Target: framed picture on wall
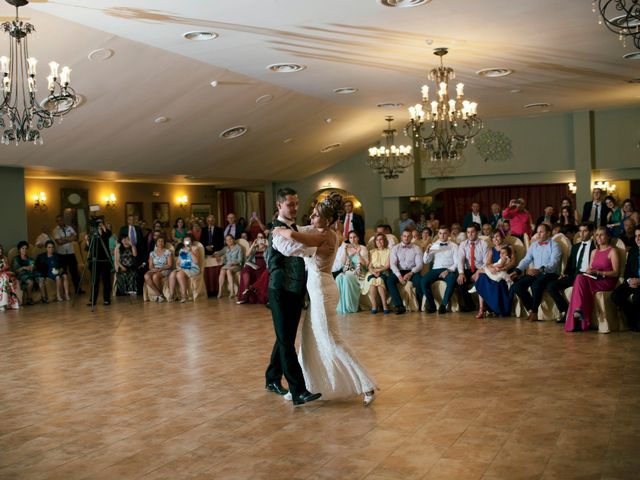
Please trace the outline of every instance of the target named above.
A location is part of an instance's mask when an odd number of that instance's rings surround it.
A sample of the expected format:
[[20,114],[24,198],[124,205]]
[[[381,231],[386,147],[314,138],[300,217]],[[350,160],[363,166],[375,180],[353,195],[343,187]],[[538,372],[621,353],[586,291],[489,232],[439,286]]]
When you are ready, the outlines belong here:
[[163,228],[169,227],[170,221],[170,204],[167,202],[152,202],[152,211],[153,221],[159,220]]
[[126,226],[128,216],[132,214],[134,218],[134,222],[138,223],[137,222],[143,219],[143,202],[125,202],[125,224]]
[[191,205],[191,216],[200,218],[205,219],[211,212],[211,204],[201,204],[195,203]]

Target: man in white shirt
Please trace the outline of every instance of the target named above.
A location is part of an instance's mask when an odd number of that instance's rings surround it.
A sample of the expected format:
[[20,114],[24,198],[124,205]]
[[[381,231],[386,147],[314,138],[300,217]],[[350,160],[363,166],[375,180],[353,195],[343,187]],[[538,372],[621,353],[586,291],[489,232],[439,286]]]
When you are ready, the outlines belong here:
[[350,200],[344,201],[343,207],[345,212],[344,216],[340,217],[340,222],[342,226],[342,235],[344,240],[347,241],[350,231],[355,231],[357,234],[361,244],[365,241],[364,220],[359,214],[353,212],[353,204]]
[[408,282],[412,282],[416,292],[419,308],[422,302],[422,293],[420,272],[421,272],[423,265],[422,257],[423,253],[419,246],[411,243],[412,237],[411,230],[406,230],[402,232],[401,242],[393,247],[390,254],[390,268],[393,274],[386,277],[384,282],[396,308],[396,314],[403,314],[407,311],[404,306],[398,290],[397,284],[400,283],[404,286]]
[[591,252],[595,249],[595,245],[592,239],[593,229],[593,224],[590,222],[583,222],[579,227],[577,235],[581,241],[573,245],[564,272],[556,280],[552,280],[547,286],[547,290],[552,297],[560,313],[556,321],[558,323],[564,323],[569,305],[563,294],[564,290],[573,285],[578,274],[586,272],[588,268],[590,259]]
[[483,240],[478,239],[478,234],[479,226],[474,223],[466,229],[466,239],[460,243],[458,250],[458,275],[457,279],[459,298],[461,301],[461,312],[468,312],[475,309],[474,303],[469,291],[469,284],[476,282],[481,270],[485,265],[488,249],[487,243]]
[[606,222],[609,211],[609,209],[602,200],[602,189],[598,188],[594,188],[592,194],[592,201],[585,202],[582,215],[582,222],[586,222],[590,221],[593,222],[595,228],[606,225]]
[[428,247],[424,254],[423,263],[427,264],[433,261],[432,267],[422,278],[421,282],[422,288],[426,301],[426,311],[429,313],[434,313],[436,308],[431,287],[436,281],[444,281],[446,284],[446,289],[442,299],[442,302],[438,310],[442,314],[446,313],[449,301],[454,291],[457,277],[455,273],[456,269],[456,258],[457,246],[452,242],[448,240],[449,236],[449,229],[445,226],[440,226],[437,235],[437,240],[430,245]]
[[75,253],[73,244],[77,239],[77,235],[74,229],[70,226],[66,225],[62,216],[58,215],[56,218],[57,225],[53,232],[54,240],[56,244],[56,251],[60,258],[61,263],[64,269],[71,275],[75,291],[79,293],[84,293],[80,288],[80,279],[78,271],[77,259]]

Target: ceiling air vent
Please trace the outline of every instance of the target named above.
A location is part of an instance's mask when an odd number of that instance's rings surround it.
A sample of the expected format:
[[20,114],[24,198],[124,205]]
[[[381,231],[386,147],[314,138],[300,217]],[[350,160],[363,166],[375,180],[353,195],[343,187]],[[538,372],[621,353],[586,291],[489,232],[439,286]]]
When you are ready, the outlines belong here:
[[278,73],[293,73],[298,72],[303,70],[307,67],[304,65],[292,63],[276,63],[278,64],[273,64],[266,67],[269,70]]
[[248,130],[246,126],[235,126],[223,131],[219,135],[220,138],[225,139],[231,139],[239,137],[245,134]]

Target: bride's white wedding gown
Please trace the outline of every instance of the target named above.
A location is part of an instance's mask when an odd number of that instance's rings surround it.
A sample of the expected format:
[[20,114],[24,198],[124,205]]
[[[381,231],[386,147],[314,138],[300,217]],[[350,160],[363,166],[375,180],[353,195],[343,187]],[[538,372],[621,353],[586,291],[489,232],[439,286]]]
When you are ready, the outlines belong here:
[[[353,397],[374,390],[376,385],[342,337],[338,322],[337,306],[339,295],[336,283],[331,273],[331,269],[337,249],[337,244],[332,250],[332,254],[325,258],[316,255],[304,258],[308,273],[307,286],[310,302],[302,327],[301,344],[299,355],[299,361],[302,368],[308,391],[322,393],[322,398],[327,400]],[[304,232],[315,231],[307,227]]]

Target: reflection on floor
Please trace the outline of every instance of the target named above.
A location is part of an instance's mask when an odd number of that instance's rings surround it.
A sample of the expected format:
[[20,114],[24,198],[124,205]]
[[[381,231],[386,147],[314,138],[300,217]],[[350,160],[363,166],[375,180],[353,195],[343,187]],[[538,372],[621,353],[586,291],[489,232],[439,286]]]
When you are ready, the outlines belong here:
[[567,334],[553,322],[532,324],[512,319],[476,320],[472,314],[382,316],[364,312],[343,317],[343,332],[382,388],[371,407],[362,407],[360,398],[341,402],[317,402],[297,408],[265,390],[263,374],[273,339],[269,311],[263,306],[237,305],[229,299],[214,299],[195,304],[129,304],[127,299],[117,299],[111,307],[98,306],[94,314],[83,306],[71,307],[70,303],[34,306],[0,316],[0,479],[122,479],[329,478],[333,479],[484,478],[638,478],[640,459],[640,337],[636,334]]

